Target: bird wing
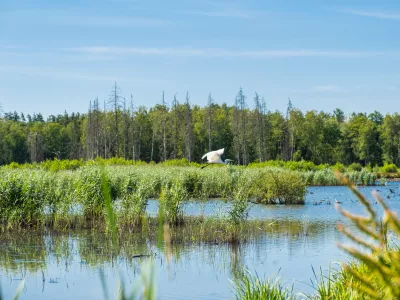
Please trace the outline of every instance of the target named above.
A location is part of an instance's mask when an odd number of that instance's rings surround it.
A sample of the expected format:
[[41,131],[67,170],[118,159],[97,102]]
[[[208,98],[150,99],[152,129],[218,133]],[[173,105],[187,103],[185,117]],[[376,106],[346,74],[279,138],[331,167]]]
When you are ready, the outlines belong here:
[[214,151],[218,153],[218,155],[221,155],[219,156],[223,155],[224,151],[224,148]]
[[202,159],[204,159],[206,157],[209,162],[218,161],[216,160],[221,160],[220,157],[224,152],[224,148],[218,150],[209,152],[203,155]]
[[214,153],[214,151],[210,151],[212,152],[209,152],[203,155],[202,158],[203,160],[206,156],[208,160],[209,156],[213,155],[211,154]]

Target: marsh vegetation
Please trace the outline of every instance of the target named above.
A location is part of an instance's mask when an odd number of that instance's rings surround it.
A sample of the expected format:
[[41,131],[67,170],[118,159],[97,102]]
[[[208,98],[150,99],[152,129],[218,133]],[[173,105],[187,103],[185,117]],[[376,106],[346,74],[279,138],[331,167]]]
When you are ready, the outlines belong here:
[[[43,274],[50,256],[56,255],[67,265],[79,259],[81,264],[97,268],[124,261],[129,269],[137,268],[136,259],[154,258],[161,264],[172,259],[177,262],[185,256],[185,247],[208,248],[208,255],[217,266],[221,261],[215,257],[218,246],[229,250],[229,262],[227,268],[236,296],[241,299],[261,299],[267,295],[276,299],[297,299],[299,287],[294,288],[274,277],[264,280],[256,274],[252,275],[246,271],[247,265],[240,258],[242,249],[251,249],[257,245],[288,244],[293,252],[298,243],[310,243],[314,240],[327,240],[333,244],[332,237],[337,236],[336,221],[309,217],[249,219],[251,203],[284,204],[288,206],[270,206],[292,211],[294,206],[289,204],[304,204],[307,198],[325,187],[315,187],[314,192],[307,194],[307,182],[312,180],[325,185],[347,184],[361,198],[359,191],[341,178],[336,178],[333,169],[309,170],[293,170],[276,166],[254,166],[246,168],[236,166],[212,167],[202,170],[196,166],[181,166],[136,164],[118,165],[94,163],[90,165],[85,164],[76,168],[51,170],[40,166],[14,167],[4,167],[0,169],[0,211],[2,218],[2,237],[0,243],[3,248],[4,257],[0,258],[2,271],[25,279],[28,274]],[[324,271],[306,274],[314,276],[313,289],[304,291],[303,298],[327,299],[338,293],[348,296],[350,292],[355,298],[367,297],[366,291],[359,290],[356,285],[350,288],[341,281],[371,280],[369,290],[378,289],[378,296],[396,292],[383,288],[387,283],[378,281],[373,277],[361,277],[373,272],[370,258],[367,263],[362,255],[348,249],[358,261],[328,274]],[[211,216],[202,214],[187,215],[185,207],[189,202],[204,203],[213,197],[229,204],[225,213]],[[365,170],[345,173],[346,180],[354,179],[364,186],[376,181],[375,174]],[[121,299],[132,299],[130,285],[120,277],[125,287],[119,290]],[[365,226],[378,226],[374,230],[383,233],[374,213],[361,228],[368,233]],[[150,201],[157,201],[158,215],[150,215],[147,210]],[[395,226],[396,222],[383,205],[388,225]],[[154,269],[149,269],[150,285],[154,284]],[[349,219],[358,226],[364,221],[355,217]],[[117,282],[106,279],[107,287],[116,286]],[[154,291],[151,287],[145,292],[154,300]],[[393,254],[386,254],[385,261],[394,260]],[[372,249],[377,253],[387,248]],[[362,198],[361,202],[365,205],[369,202]],[[388,187],[381,187],[388,190],[389,195],[392,189]],[[281,256],[280,265],[286,265]],[[368,297],[373,297],[372,292],[368,291]],[[53,283],[60,279],[50,278]],[[309,199],[305,209],[311,204]],[[23,253],[22,258],[18,258],[19,253]],[[386,269],[378,272],[390,272]],[[72,243],[66,241],[72,238]]]

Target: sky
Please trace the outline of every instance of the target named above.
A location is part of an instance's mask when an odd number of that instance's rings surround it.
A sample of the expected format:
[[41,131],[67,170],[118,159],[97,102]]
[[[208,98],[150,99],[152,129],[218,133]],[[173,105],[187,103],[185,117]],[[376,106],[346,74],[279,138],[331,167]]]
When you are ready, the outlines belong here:
[[400,84],[400,1],[394,1],[322,1],[270,1],[266,0],[228,1],[212,0],[196,1],[76,0],[34,0],[0,0],[0,103],[4,111],[15,111],[27,113],[40,112],[46,116],[66,112],[86,112],[90,101],[98,97],[101,102],[108,99],[115,81],[120,88],[121,96],[133,99],[135,106],[151,107],[160,102],[163,90],[167,101],[171,104],[174,94],[182,103],[188,90],[192,104],[206,105],[209,92],[216,103],[232,105],[240,86],[247,97],[248,106],[252,109],[255,92],[264,97],[269,110],[285,111],[289,97],[295,107],[305,111],[314,109],[330,112],[339,107],[346,112],[370,112],[377,110],[383,113],[392,113],[398,111]]

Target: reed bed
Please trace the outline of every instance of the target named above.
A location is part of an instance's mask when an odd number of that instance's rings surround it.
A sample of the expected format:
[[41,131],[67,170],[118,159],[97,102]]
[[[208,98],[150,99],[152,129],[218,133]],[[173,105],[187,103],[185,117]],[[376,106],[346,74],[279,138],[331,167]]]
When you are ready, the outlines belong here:
[[[133,224],[140,224],[146,208],[148,199],[153,198],[159,199],[170,223],[177,224],[182,216],[182,203],[194,198],[200,199],[219,198],[234,200],[235,207],[242,210],[240,218],[244,217],[249,199],[263,203],[302,204],[304,200],[306,185],[301,179],[300,175],[293,171],[278,169],[249,169],[231,166],[225,167],[211,167],[203,170],[199,168],[187,167],[139,166],[106,166],[104,170],[112,204],[118,210],[119,219],[126,218]],[[73,171],[48,171],[40,169],[12,169],[4,168],[0,169],[0,209],[1,223],[6,225],[15,224],[34,226],[38,222],[45,220],[53,224],[62,223],[66,220],[71,220],[77,215],[83,215],[88,221],[104,217],[106,199],[102,190],[102,169],[97,166],[85,166]]]
[[[169,223],[181,224],[183,203],[191,199],[202,199],[219,198],[231,200],[234,205],[230,214],[233,223],[239,223],[246,218],[249,201],[270,204],[304,204],[306,185],[335,185],[339,184],[332,170],[328,169],[301,172],[284,169],[278,167],[250,168],[234,166],[211,166],[205,169],[189,166],[137,165],[108,165],[103,168],[109,189],[110,201],[118,213],[118,220],[124,219],[134,225],[140,225],[144,216],[148,199],[159,199]],[[85,165],[73,170],[52,171],[39,168],[0,168],[0,223],[7,226],[17,225],[34,226],[44,221],[53,225],[73,222],[76,216],[83,215],[88,221],[104,217],[106,200],[102,188],[102,174],[101,167],[94,165]],[[344,174],[351,180],[363,184],[374,184],[376,179],[374,173],[363,171]]]

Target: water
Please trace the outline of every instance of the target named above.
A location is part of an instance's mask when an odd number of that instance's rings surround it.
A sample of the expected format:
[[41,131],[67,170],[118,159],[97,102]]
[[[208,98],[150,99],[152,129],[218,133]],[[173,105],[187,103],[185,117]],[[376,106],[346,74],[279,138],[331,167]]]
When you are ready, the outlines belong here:
[[[112,256],[109,242],[103,233],[90,231],[71,232],[67,234],[57,234],[53,232],[37,233],[28,231],[16,233],[2,233],[0,237],[0,279],[3,297],[7,299],[12,299],[22,279],[25,278],[25,286],[21,293],[21,299],[105,299],[99,273],[104,273],[110,297],[115,298],[119,278],[124,280],[126,289],[130,291],[140,283],[143,267],[150,259],[153,263],[156,274],[156,288],[158,299],[224,299],[233,297],[233,285],[231,281],[242,269],[247,269],[262,276],[279,275],[288,286],[294,285],[296,291],[313,292],[309,284],[313,277],[312,268],[328,270],[329,266],[336,267],[338,261],[345,261],[349,258],[334,245],[338,242],[346,242],[336,228],[336,224],[346,222],[334,208],[335,199],[342,202],[341,207],[355,213],[362,213],[363,209],[348,189],[343,187],[309,187],[305,205],[288,206],[278,205],[270,206],[252,205],[249,215],[251,219],[265,219],[277,222],[267,230],[262,230],[258,236],[248,242],[237,245],[202,243],[175,244],[169,249],[157,245],[157,241],[149,238],[145,235],[125,233],[117,255]],[[213,200],[208,202],[192,201],[185,205],[185,214],[192,215],[223,216],[226,212],[229,204],[219,200]],[[376,188],[394,211],[398,212],[400,208],[399,184],[395,183],[388,186],[376,187],[359,187],[360,191],[368,197],[375,207],[371,191]],[[149,214],[155,214],[157,210],[157,201],[150,201],[148,209]],[[147,254],[156,253],[152,258],[131,258],[135,254]],[[324,199],[319,206],[312,204]]]

